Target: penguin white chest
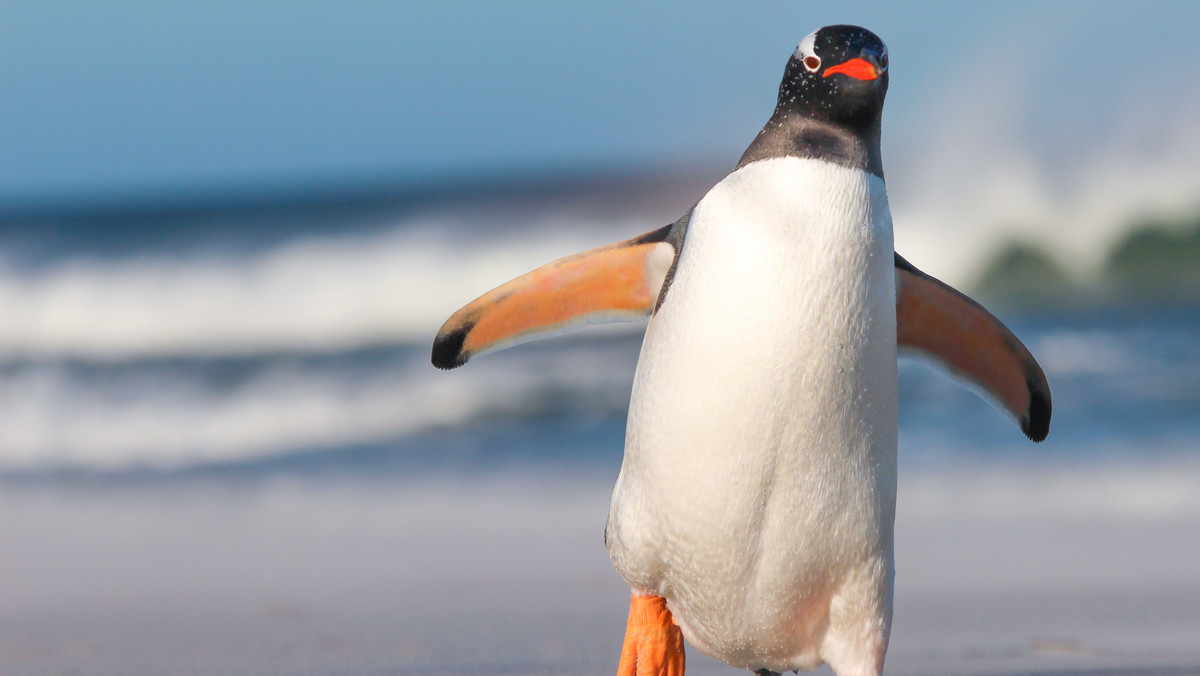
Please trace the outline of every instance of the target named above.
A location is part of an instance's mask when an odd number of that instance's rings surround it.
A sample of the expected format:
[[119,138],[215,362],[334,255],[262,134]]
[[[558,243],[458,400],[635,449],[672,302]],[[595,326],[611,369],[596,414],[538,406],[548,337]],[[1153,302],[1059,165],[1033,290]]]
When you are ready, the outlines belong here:
[[753,669],[811,668],[822,660],[846,662],[868,657],[836,654],[885,643],[890,619],[896,465],[896,328],[892,230],[883,180],[869,173],[816,160],[787,157],[751,163],[720,182],[694,209],[670,287],[645,336],[631,401],[624,462],[613,497],[607,539],[614,565],[635,588],[666,597],[687,638],[704,652],[733,665]]

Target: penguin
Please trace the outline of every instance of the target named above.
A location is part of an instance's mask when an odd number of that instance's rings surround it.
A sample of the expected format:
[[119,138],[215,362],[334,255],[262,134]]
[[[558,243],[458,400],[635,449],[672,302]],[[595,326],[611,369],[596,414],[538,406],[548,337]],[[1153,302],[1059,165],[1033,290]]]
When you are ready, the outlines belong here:
[[675,675],[684,673],[684,640],[703,654],[761,676],[829,664],[838,676],[879,676],[883,667],[892,620],[897,466],[897,350],[912,350],[934,360],[999,402],[1033,442],[1047,438],[1051,415],[1051,393],[1041,366],[1016,336],[981,305],[918,269],[895,252],[880,149],[881,115],[888,84],[889,50],[875,34],[859,26],[837,25],[819,29],[802,39],[786,64],[774,112],[735,167],[676,222],[639,237],[560,259],[494,289],[452,315],[435,338],[431,360],[438,368],[452,369],[485,352],[592,323],[649,318],[633,383],[622,466],[614,490],[604,539],[613,565],[632,588],[630,610],[618,676]]

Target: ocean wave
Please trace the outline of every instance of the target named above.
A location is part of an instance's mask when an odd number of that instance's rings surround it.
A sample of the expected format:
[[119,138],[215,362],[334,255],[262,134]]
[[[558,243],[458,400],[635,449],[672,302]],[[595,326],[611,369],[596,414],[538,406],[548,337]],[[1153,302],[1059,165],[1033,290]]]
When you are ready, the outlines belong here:
[[[447,375],[428,364],[433,333],[454,310],[491,287],[558,257],[646,232],[665,223],[654,209],[630,208],[613,217],[589,213],[570,200],[555,205],[535,200],[527,204],[455,206],[396,215],[390,223],[312,224],[295,236],[236,240],[225,227],[222,249],[197,246],[203,228],[192,228],[184,246],[113,252],[46,256],[36,264],[18,263],[12,250],[0,273],[0,474],[66,469],[119,471],[142,467],[165,469],[233,465],[366,445],[416,448],[419,435],[490,419],[516,420],[536,431],[538,418],[620,417],[628,401],[641,326],[599,327],[480,360]],[[903,458],[911,466],[932,467],[955,455],[1076,456],[1090,452],[1181,452],[1194,449],[1200,405],[1200,324],[1191,316],[1133,318],[1109,316],[1032,320],[1013,327],[1045,365],[1056,398],[1051,440],[1039,447],[1024,443],[1010,421],[938,372],[904,368],[901,381]],[[530,444],[554,443],[544,435]]]
[[[362,448],[380,449],[385,457],[424,465],[459,462],[483,449],[501,465],[529,455],[555,455],[564,430],[587,427],[589,421],[619,422],[626,410],[640,343],[641,325],[628,325],[620,332],[582,332],[484,357],[449,373],[430,366],[428,342],[390,344],[350,350],[277,352],[257,355],[144,357],[130,360],[30,359],[0,362],[0,475],[75,470],[86,472],[173,471],[207,467],[250,468],[288,458],[324,457],[330,466],[362,460]],[[1195,452],[1200,392],[1195,387],[1200,334],[1189,320],[1174,327],[1164,319],[1154,326],[1122,330],[1059,324],[1017,327],[1046,367],[1055,396],[1055,419],[1047,443],[1027,443],[1009,417],[939,370],[904,360],[900,372],[902,466],[923,471],[983,462],[1030,462],[1184,455]],[[434,457],[448,450],[467,454],[461,458]]]
[[208,465],[248,463],[266,458],[320,449],[398,441],[426,429],[464,425],[473,419],[490,417],[533,418],[570,412],[595,416],[621,415],[628,399],[638,341],[607,338],[564,341],[544,347],[515,350],[504,360],[492,360],[451,375],[431,368],[424,346],[372,350],[367,353],[315,356],[279,355],[249,359],[155,361],[109,366],[35,362],[6,367],[0,377],[4,423],[0,427],[0,472],[75,469],[106,471],[148,468],[167,470]]
[[463,215],[437,214],[413,217],[383,232],[337,234],[333,223],[328,234],[287,241],[265,251],[195,256],[166,255],[110,258],[82,257],[59,260],[28,270],[0,265],[0,361],[43,356],[117,360],[149,356],[249,354],[288,350],[339,350],[369,345],[431,340],[438,327],[454,310],[490,288],[559,257],[645,232],[663,224],[635,217],[614,222],[582,220],[577,214],[517,214],[506,214],[507,219],[531,217],[526,227],[502,237],[489,237],[489,229],[507,230],[507,221],[495,218],[465,225]]
[[[449,373],[430,366],[428,337],[356,348],[289,349],[245,354],[197,354],[113,357],[7,356],[0,360],[0,474],[73,469],[104,472],[151,468],[168,471],[209,466],[246,466],[269,459],[306,456],[315,452],[348,453],[365,446],[418,454],[439,446],[428,439],[447,430],[486,430],[489,424],[522,426],[528,447],[554,445],[554,425],[623,417],[628,401],[643,325],[633,324],[584,331],[482,358]],[[1113,458],[1135,453],[1148,457],[1194,452],[1200,399],[1200,325],[1192,317],[1174,316],[1134,323],[1120,317],[1030,323],[1014,326],[1044,365],[1055,395],[1055,416],[1049,441],[1036,445],[1025,442],[1010,419],[937,369],[904,360],[901,366],[901,458],[906,467],[930,469],[994,458],[1022,461],[1071,458]]]
[[[7,238],[0,259],[0,361],[38,357],[126,360],[151,356],[261,354],[284,350],[345,350],[367,345],[427,341],[451,312],[492,287],[557,258],[647,232],[672,220],[703,192],[702,184],[677,178],[673,183],[597,188],[599,195],[579,188],[483,198],[467,193],[434,206],[383,208],[367,204],[308,215],[290,207],[250,214],[214,214],[176,222],[160,216],[127,228],[105,221],[77,238],[63,232],[39,239],[36,228]],[[997,198],[967,214],[961,202],[915,186],[895,204],[897,243],[906,256],[952,283],[970,283],[983,261],[1007,248],[1016,229],[998,225],[1014,220],[992,202],[1030,204],[993,186]],[[1123,232],[1133,215],[1151,208],[1136,200],[1113,209],[1106,223]],[[1125,192],[1105,191],[1106,199],[1117,200]],[[124,234],[106,239],[108,226]],[[1094,247],[1096,237],[1076,237]],[[923,208],[929,203],[941,205],[942,211]]]

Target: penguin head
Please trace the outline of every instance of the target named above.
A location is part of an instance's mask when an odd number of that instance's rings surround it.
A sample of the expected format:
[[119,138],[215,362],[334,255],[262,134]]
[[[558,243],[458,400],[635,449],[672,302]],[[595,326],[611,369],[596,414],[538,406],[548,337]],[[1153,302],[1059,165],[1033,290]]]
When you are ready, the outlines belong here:
[[795,115],[832,123],[856,131],[873,131],[879,128],[888,81],[888,53],[886,45],[871,31],[857,26],[835,25],[819,29],[802,39],[788,62],[780,88],[775,116]]

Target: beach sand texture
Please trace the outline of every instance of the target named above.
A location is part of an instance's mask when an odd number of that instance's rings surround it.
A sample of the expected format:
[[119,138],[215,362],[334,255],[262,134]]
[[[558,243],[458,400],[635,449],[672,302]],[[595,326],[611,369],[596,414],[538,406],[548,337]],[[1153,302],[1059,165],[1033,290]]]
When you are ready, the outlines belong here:
[[[616,670],[628,591],[607,561],[601,539],[610,485],[594,473],[530,473],[511,471],[488,477],[340,481],[278,478],[240,484],[196,479],[65,488],[53,485],[7,487],[0,502],[0,659],[4,674],[609,674]],[[970,472],[909,472],[902,476],[897,542],[898,569],[895,629],[887,667],[888,674],[1200,674],[1200,499],[1192,490],[1196,466],[1144,467],[1047,467]],[[689,651],[689,674],[731,674],[737,671]]]

